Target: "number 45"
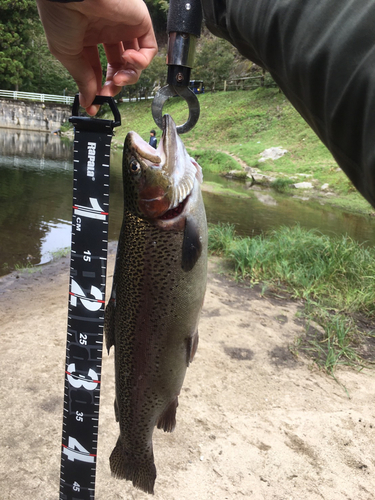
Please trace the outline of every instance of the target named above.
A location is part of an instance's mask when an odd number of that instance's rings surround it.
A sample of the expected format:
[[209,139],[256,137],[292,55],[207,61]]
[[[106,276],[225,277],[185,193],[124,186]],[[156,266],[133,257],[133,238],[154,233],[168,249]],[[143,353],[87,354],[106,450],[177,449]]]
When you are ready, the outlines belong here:
[[80,486],[76,481],[74,482],[72,487],[74,491],[79,492],[80,492]]

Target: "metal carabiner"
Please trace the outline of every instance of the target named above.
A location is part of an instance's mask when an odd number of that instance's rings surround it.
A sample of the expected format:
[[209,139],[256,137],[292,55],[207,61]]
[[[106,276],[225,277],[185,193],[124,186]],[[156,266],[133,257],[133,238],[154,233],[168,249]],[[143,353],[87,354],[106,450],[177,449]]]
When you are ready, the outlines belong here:
[[201,0],[170,0],[167,24],[168,40],[167,63],[168,67],[167,84],[157,92],[152,104],[152,114],[155,122],[159,128],[163,129],[163,117],[162,110],[165,103],[169,98],[176,96],[182,97],[187,103],[189,111],[188,120],[182,125],[177,126],[177,132],[180,134],[190,131],[195,125],[199,119],[200,109],[198,99],[194,92],[188,88],[190,80],[190,73],[193,66],[196,43],[197,38],[199,38],[201,30],[202,12]]
[[163,129],[163,115],[162,110],[165,103],[169,98],[176,96],[182,97],[187,103],[189,111],[189,115],[187,120],[184,124],[176,126],[178,134],[182,134],[191,130],[198,121],[200,113],[200,107],[198,99],[192,90],[184,86],[180,86],[166,85],[159,90],[156,94],[151,107],[153,117],[155,122],[160,129]]

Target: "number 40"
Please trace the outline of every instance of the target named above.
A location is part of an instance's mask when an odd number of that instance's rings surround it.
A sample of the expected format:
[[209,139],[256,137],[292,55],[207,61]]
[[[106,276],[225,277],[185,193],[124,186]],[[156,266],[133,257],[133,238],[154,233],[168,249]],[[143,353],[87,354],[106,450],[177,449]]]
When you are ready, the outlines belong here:
[[67,455],[68,459],[72,461],[77,460],[90,463],[94,463],[95,458],[94,455],[90,455],[89,451],[84,448],[75,438],[69,436],[68,441],[68,446],[64,447],[63,454]]

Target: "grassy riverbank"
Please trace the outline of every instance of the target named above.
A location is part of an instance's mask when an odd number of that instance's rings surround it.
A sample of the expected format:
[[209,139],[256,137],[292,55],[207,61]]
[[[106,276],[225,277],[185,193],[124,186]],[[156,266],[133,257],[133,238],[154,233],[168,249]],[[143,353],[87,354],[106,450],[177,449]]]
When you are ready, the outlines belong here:
[[[252,91],[222,92],[202,94],[199,98],[201,109],[200,119],[194,129],[182,137],[189,151],[200,163],[204,170],[223,172],[243,168],[247,166],[258,169],[260,173],[277,178],[276,188],[283,191],[301,194],[300,190],[290,188],[290,179],[294,182],[309,181],[315,188],[304,192],[304,196],[319,198],[324,202],[343,207],[348,210],[366,213],[374,213],[373,208],[359,195],[326,148],[278,89],[259,89]],[[124,137],[129,130],[134,130],[148,141],[150,128],[155,128],[151,113],[151,100],[119,104],[123,124],[116,130],[115,145],[122,147]],[[187,118],[186,102],[178,98],[168,100],[163,111],[171,114],[177,123],[183,123]],[[279,146],[288,151],[281,159],[260,162],[260,153],[266,149]],[[330,185],[324,192],[320,189],[324,184]],[[160,140],[160,131],[156,134]]]
[[[283,228],[268,235],[242,239],[237,238],[231,226],[219,226],[210,229],[210,251],[226,257],[236,277],[252,285],[259,284],[264,292],[291,296],[304,302],[302,317],[307,326],[305,338],[297,339],[293,349],[309,353],[318,364],[333,374],[336,364],[347,363],[360,367],[375,360],[369,347],[374,339],[375,311],[375,250],[363,247],[347,237],[333,238],[299,228]],[[317,198],[325,203],[339,206],[352,211],[373,213],[374,209],[356,191],[329,152],[278,89],[258,89],[254,91],[222,92],[200,95],[201,114],[199,122],[193,130],[183,136],[184,142],[192,156],[196,157],[205,171],[222,172],[250,167],[276,179],[275,188],[284,192],[297,193],[290,186],[291,182],[310,181],[315,189],[303,192],[304,197]],[[151,101],[121,103],[122,125],[116,132],[116,142],[120,147],[127,132],[134,129],[147,141],[151,127],[155,128],[151,113]],[[187,120],[186,103],[178,98],[167,101],[163,111],[170,113],[178,124]],[[289,152],[277,160],[259,161],[261,152],[272,147],[281,147]],[[320,188],[328,183],[330,194]]]
[[210,226],[209,248],[211,252],[225,258],[236,278],[243,280],[251,286],[260,285],[263,294],[270,294],[276,297],[290,297],[304,301],[301,317],[306,323],[306,336],[296,340],[291,349],[296,353],[301,351],[312,357],[317,364],[333,375],[337,364],[348,364],[360,368],[375,362],[374,350],[375,332],[375,249],[364,247],[347,237],[328,237],[317,232],[304,230],[297,226],[293,228],[283,227],[266,235],[249,238],[236,237],[233,226],[228,225]]

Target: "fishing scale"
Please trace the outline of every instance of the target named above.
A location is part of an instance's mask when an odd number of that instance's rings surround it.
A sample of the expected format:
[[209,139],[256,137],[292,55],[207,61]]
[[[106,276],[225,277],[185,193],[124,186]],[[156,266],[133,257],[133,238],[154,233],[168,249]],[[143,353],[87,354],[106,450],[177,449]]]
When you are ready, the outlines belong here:
[[114,101],[111,97],[97,96],[92,104],[101,104],[108,103],[114,115],[114,121],[79,116],[79,98],[77,94],[72,109],[72,116],[69,121],[74,124],[74,176],[70,276],[64,398],[60,486],[60,500],[94,500],[95,486],[98,429],[105,300],[108,236],[110,161],[110,148],[114,127],[121,125],[121,117]]

